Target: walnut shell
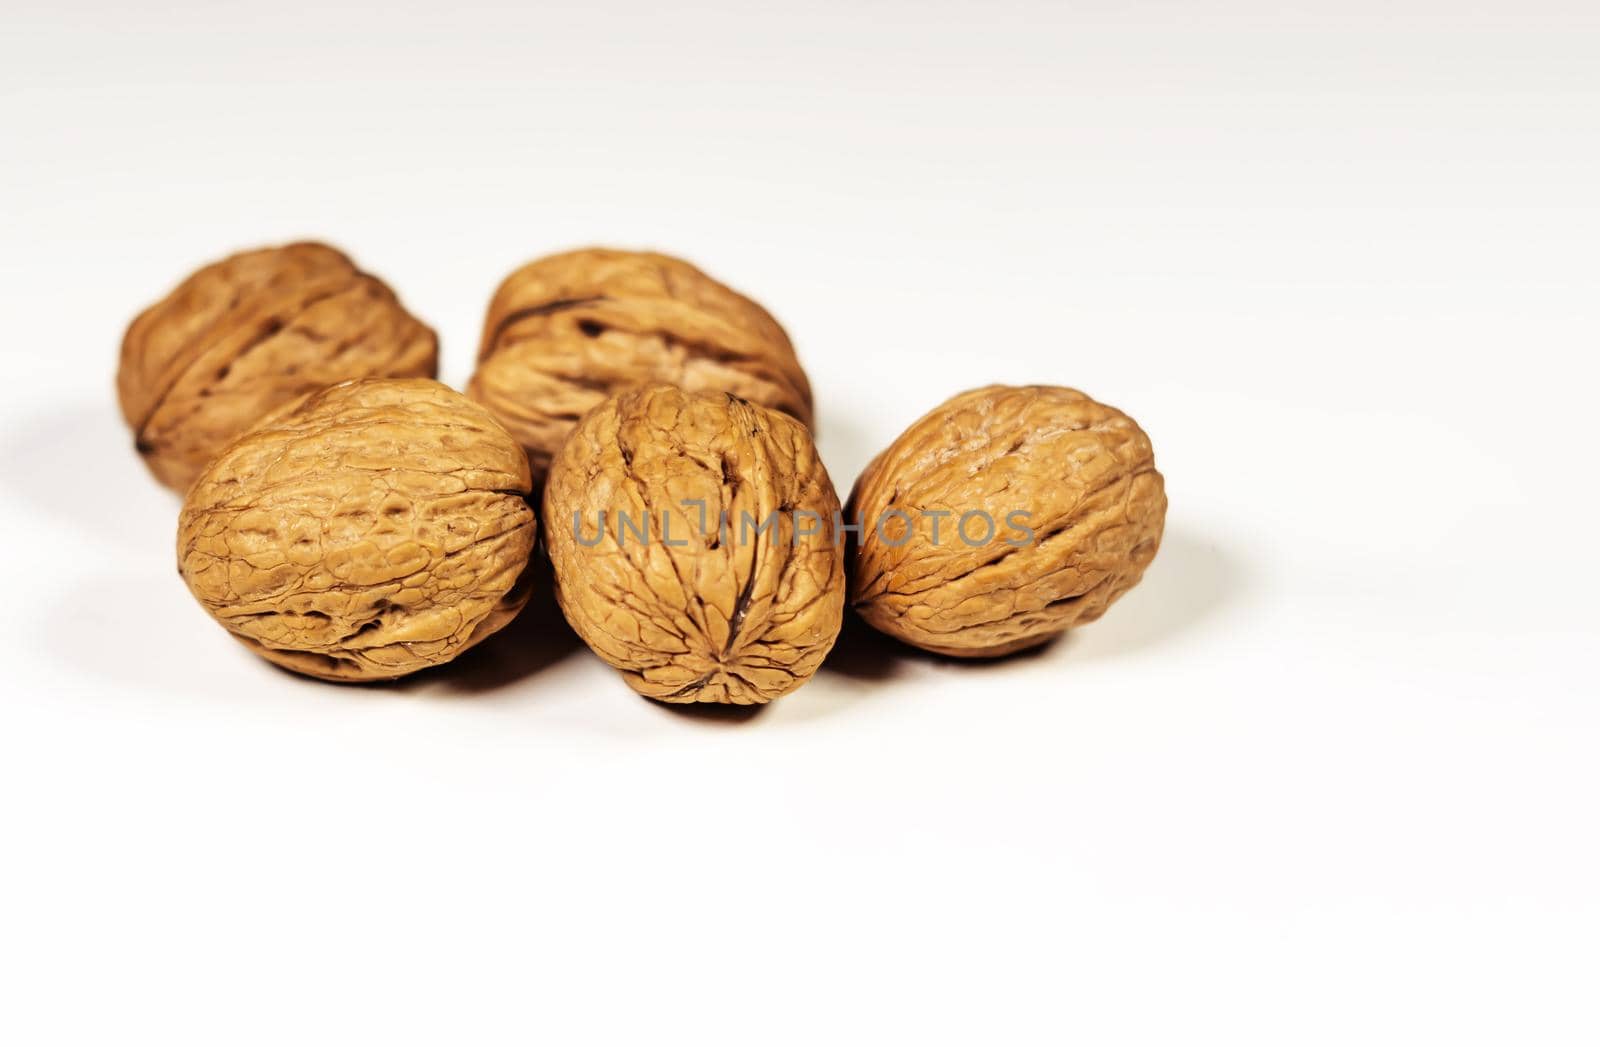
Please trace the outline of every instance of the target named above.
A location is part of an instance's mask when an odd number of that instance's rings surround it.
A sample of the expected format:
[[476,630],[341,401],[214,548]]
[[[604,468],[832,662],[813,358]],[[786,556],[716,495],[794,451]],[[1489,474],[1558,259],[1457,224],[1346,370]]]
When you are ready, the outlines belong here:
[[370,379],[333,386],[272,413],[219,455],[189,490],[180,516],[177,547],[180,573],[204,608],[248,647],[275,664],[323,679],[356,681],[392,678],[449,660],[508,623],[527,599],[526,587],[517,585],[535,544],[535,514],[526,500],[532,485],[522,449],[482,408],[437,382],[425,379]]
[[265,413],[304,394],[341,381],[375,376],[432,377],[437,373],[437,336],[408,312],[381,279],[359,271],[345,254],[320,243],[299,243],[237,254],[198,270],[161,301],[143,311],[128,328],[122,344],[117,386],[123,416],[134,431],[136,448],[161,483],[184,491],[213,456]]
[[1140,579],[1160,544],[1167,501],[1148,437],[1130,417],[1073,389],[1050,386],[996,386],[963,392],[922,417],[871,462],[855,483],[846,517],[864,524],[859,536],[852,534],[850,603],[867,622],[890,636],[931,651],[954,656],[997,656],[1037,645],[1071,627],[1093,621]]
[[723,391],[787,413],[810,426],[813,412],[810,386],[784,330],[761,306],[724,286],[685,261],[659,254],[587,248],[544,258],[517,269],[503,281],[491,301],[468,394],[489,408],[527,450],[536,475],[541,475],[580,416],[610,395],[632,387],[663,383],[695,391]]
[[840,504],[806,427],[787,415],[724,394],[694,393],[661,386],[629,390],[585,415],[556,456],[544,494],[546,535],[560,606],[576,632],[641,695],[668,702],[764,703],[792,691],[812,675],[838,636],[844,603],[843,547],[834,539]]

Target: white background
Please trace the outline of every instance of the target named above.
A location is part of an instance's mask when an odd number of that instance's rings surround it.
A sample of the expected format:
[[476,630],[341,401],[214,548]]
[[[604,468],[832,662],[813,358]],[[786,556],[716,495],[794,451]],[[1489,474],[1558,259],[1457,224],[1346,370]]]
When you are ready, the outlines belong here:
[[[0,24],[0,351],[4,356],[0,747],[0,1042],[20,1044],[1072,1042],[1094,1044],[1593,1044],[1600,1035],[1600,762],[1594,406],[1600,285],[1600,9],[1586,2],[753,3],[519,4],[7,1]],[[203,615],[174,572],[175,498],[145,475],[113,403],[113,368],[123,325],[195,266],[236,249],[310,235],[344,246],[442,332],[446,380],[464,382],[492,286],[522,260],[589,243],[677,252],[767,304],[791,330],[818,393],[821,446],[839,489],[910,421],[953,392],[992,381],[1069,383],[1130,411],[1151,433],[1171,499],[1166,543],[1143,584],[1094,624],[1039,654],[985,666],[929,660],[852,633],[814,682],[752,718],[686,714],[646,702],[538,612],[451,669],[383,690],[300,681],[256,661]]]

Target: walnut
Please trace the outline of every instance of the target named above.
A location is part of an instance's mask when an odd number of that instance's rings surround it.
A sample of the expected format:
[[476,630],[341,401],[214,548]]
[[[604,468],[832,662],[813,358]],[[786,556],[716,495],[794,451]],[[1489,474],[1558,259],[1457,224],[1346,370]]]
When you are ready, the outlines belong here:
[[337,382],[370,376],[433,377],[437,369],[437,340],[433,331],[407,312],[382,280],[359,271],[342,252],[315,242],[240,253],[198,270],[161,301],[143,311],[128,328],[122,344],[117,384],[122,413],[135,433],[135,446],[159,481],[182,492],[212,457],[265,413],[304,394]]
[[727,394],[690,392],[661,386],[626,391],[585,415],[557,454],[544,493],[546,536],[560,605],[575,631],[640,694],[666,702],[764,703],[787,693],[811,677],[833,644],[841,626],[844,596],[843,548],[835,539],[839,502],[806,428],[788,416]]
[[723,391],[789,414],[809,426],[812,419],[811,390],[786,333],[764,309],[681,260],[657,254],[588,248],[544,258],[519,268],[504,280],[491,301],[468,394],[489,408],[526,448],[536,475],[541,475],[579,416],[612,394],[634,386],[667,383],[692,391]]
[[1167,502],[1148,437],[1130,417],[1071,388],[990,386],[959,394],[916,422],[871,462],[855,484],[846,516],[864,523],[858,538],[852,533],[850,602],[864,619],[883,632],[924,649],[952,656],[998,656],[1042,643],[1066,629],[1099,618],[1111,603],[1138,582],[1158,550]]
[[447,661],[508,623],[527,599],[526,587],[517,586],[534,546],[536,528],[526,458],[519,446],[482,408],[435,381],[424,379],[370,379],[333,386],[273,412],[211,462],[188,492],[180,517],[177,544],[180,574],[206,610],[247,646],[273,663],[329,680],[384,680]]

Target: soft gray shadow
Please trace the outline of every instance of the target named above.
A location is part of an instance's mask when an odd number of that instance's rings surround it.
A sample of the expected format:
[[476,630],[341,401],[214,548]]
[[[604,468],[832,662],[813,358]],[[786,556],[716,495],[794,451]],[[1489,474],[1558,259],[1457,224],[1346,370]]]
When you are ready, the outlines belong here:
[[329,682],[296,673],[256,656],[210,619],[193,600],[175,571],[97,577],[92,584],[69,591],[36,620],[35,641],[53,660],[97,673],[116,683],[153,691],[226,700],[234,691],[226,680],[254,675],[274,677],[332,697],[364,698],[393,697],[472,701],[532,697],[542,692],[532,677],[581,651],[584,647],[562,617],[547,582],[536,578],[533,598],[514,622],[453,661],[393,681]]
[[881,683],[906,674],[906,660],[916,654],[916,650],[873,629],[847,606],[840,635],[819,670],[819,674],[835,675],[864,683]]
[[538,550],[522,584],[532,587],[532,595],[521,613],[509,625],[452,661],[380,686],[447,698],[460,696],[481,699],[515,698],[534,693],[538,687],[528,683],[529,678],[579,653],[585,647],[563,617],[554,595],[550,565],[542,550]]
[[104,404],[85,404],[45,416],[23,418],[7,429],[0,451],[0,475],[11,496],[11,505],[47,517],[50,521],[124,548],[150,551],[149,532],[157,527],[170,533],[177,515],[178,500],[155,480],[133,449],[133,440],[109,395]]
[[[650,700],[651,705],[681,719],[720,726],[736,726],[762,719],[765,712],[781,706],[785,717],[796,716],[796,709],[804,709],[802,718],[809,719],[839,711],[874,693],[876,685],[910,673],[914,662],[954,664],[959,661],[912,648],[875,631],[847,608],[840,635],[816,674],[816,678],[803,684],[793,692],[767,704],[743,706],[712,703],[669,703]],[[835,686],[827,690],[847,692],[848,698],[820,702],[810,689],[816,682],[831,677]]]
[[[104,404],[83,404],[67,410],[20,420],[0,437],[0,480],[8,490],[8,507],[54,526],[69,528],[92,540],[135,552],[140,562],[169,563],[179,500],[156,481],[134,450],[132,439],[109,393]],[[530,573],[534,596],[514,622],[453,662],[395,681],[368,685],[329,683],[278,669],[287,677],[357,694],[367,689],[422,693],[497,696],[514,692],[520,682],[583,648],[554,603],[547,562],[541,553]],[[125,613],[106,625],[107,637],[130,651],[118,667],[121,673],[148,671],[148,683],[167,687],[183,679],[171,658],[161,654],[145,660],[146,653],[170,651],[198,633],[219,646],[231,643],[223,630],[182,625],[182,616]],[[149,605],[148,585],[184,604],[188,597],[175,573],[158,572],[148,580],[100,579],[92,607]],[[80,614],[75,624],[53,623],[44,643],[53,648],[57,631],[95,629],[99,623]],[[127,589],[125,603],[107,599],[108,590]],[[81,656],[81,650],[58,651],[64,657]]]
[[1085,643],[1075,655],[1090,659],[1156,651],[1213,618],[1221,608],[1237,599],[1249,586],[1249,573],[1243,562],[1213,539],[1180,529],[1165,534],[1160,550],[1138,586],[1112,605],[1101,620],[1083,627]]
[[820,671],[867,683],[878,683],[906,676],[917,664],[979,673],[986,667],[1014,664],[1071,651],[1074,657],[1096,658],[1153,651],[1204,621],[1245,589],[1245,569],[1215,542],[1181,531],[1168,531],[1158,555],[1139,585],[1111,607],[1101,619],[1032,649],[993,658],[963,659],[927,652],[879,633],[848,610],[841,637]]
[[229,681],[270,675],[276,670],[233,639],[193,601],[176,572],[151,570],[135,574],[97,574],[92,580],[64,588],[34,620],[32,643],[52,661],[71,668],[76,673],[92,673],[122,688],[136,689],[178,698],[214,701],[252,688],[233,688]]
[[906,676],[918,665],[937,669],[944,668],[980,672],[987,667],[1015,664],[1040,657],[1047,651],[1065,646],[1071,637],[1061,637],[1024,651],[997,657],[960,658],[923,650],[878,632],[851,611],[847,610],[845,624],[838,641],[819,671],[866,683],[879,683]]
[[[689,721],[714,726],[737,726],[756,721],[772,704],[739,705],[710,702],[676,703],[645,699],[652,706],[670,715]],[[791,695],[777,701],[791,700]]]

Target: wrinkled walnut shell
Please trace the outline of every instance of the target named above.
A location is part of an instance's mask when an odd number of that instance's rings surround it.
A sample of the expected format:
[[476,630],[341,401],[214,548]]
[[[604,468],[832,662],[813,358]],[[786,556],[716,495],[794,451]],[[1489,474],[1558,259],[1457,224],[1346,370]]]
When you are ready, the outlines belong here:
[[249,648],[278,665],[319,678],[351,681],[389,679],[449,660],[509,622],[527,599],[526,587],[517,586],[535,543],[535,516],[526,499],[532,485],[521,447],[480,407],[437,382],[424,379],[372,379],[333,386],[275,412],[221,453],[190,488],[180,515],[177,547],[180,573],[205,609]]
[[[1156,470],[1149,438],[1130,417],[1071,388],[989,386],[958,395],[920,419],[871,462],[855,484],[846,516],[865,522],[858,539],[852,534],[850,603],[867,622],[890,636],[931,651],[954,656],[996,656],[1035,646],[1074,626],[1093,621],[1141,578],[1161,542],[1166,503],[1162,478]],[[965,538],[958,529],[963,513],[985,514],[969,518]],[[993,521],[993,537],[983,542],[986,519]],[[1019,509],[1028,517],[1007,519]]]
[[719,283],[685,261],[659,254],[588,248],[543,258],[516,270],[502,282],[491,301],[468,394],[486,406],[527,449],[536,477],[542,474],[579,417],[612,394],[633,387],[665,383],[693,391],[723,391],[789,414],[809,426],[812,420],[811,390],[786,333],[762,307]]
[[[763,703],[790,692],[813,674],[840,632],[844,600],[843,551],[833,532],[840,504],[805,426],[788,416],[725,394],[691,394],[670,386],[627,391],[584,416],[553,462],[544,496],[547,541],[561,607],[576,632],[640,694],[666,702]],[[648,536],[642,540],[618,519],[626,512],[636,528],[647,518]],[[773,513],[773,529],[756,534]]]
[[307,393],[341,381],[375,376],[433,377],[437,364],[437,340],[433,331],[408,313],[381,279],[360,272],[342,252],[315,242],[240,253],[198,270],[161,301],[142,312],[128,328],[122,344],[117,386],[123,416],[134,431],[136,447],[160,482],[183,492],[217,452],[269,411]]

